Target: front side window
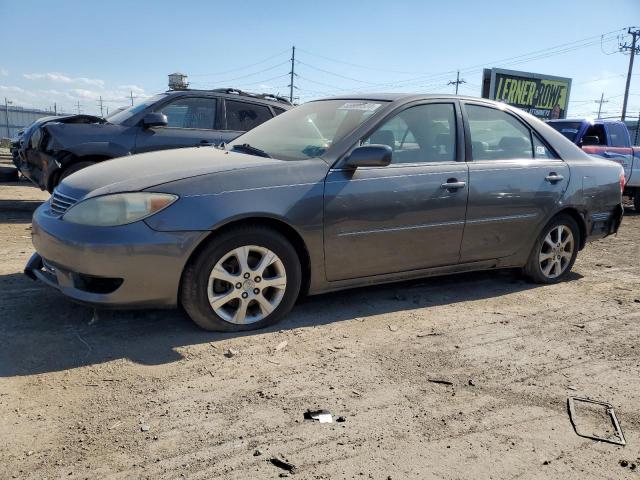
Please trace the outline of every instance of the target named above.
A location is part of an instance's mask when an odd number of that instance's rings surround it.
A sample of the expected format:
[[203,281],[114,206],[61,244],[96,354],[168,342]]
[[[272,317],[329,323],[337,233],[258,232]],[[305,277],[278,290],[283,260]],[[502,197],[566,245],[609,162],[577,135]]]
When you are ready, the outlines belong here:
[[168,127],[178,128],[199,129],[213,129],[215,124],[216,100],[212,98],[194,98],[184,98],[178,99],[163,107],[160,112],[166,115],[168,122]]
[[268,107],[239,101],[226,100],[227,129],[237,131],[248,131],[272,118],[272,115]]
[[431,104],[415,106],[402,111],[385,122],[379,127],[367,138],[363,140],[362,144],[380,144],[387,145],[393,150],[392,163],[410,163],[452,161],[456,161],[456,129],[454,104],[448,103],[444,104]]
[[494,108],[474,105],[465,105],[468,120],[472,147],[472,155],[474,160],[496,160],[519,159],[533,159],[533,150],[530,131],[523,124],[510,114]]
[[353,131],[383,106],[385,102],[365,100],[325,100],[321,101],[312,101],[293,108],[267,122],[260,125],[227,144],[229,149],[247,144],[262,151],[272,157],[284,160],[302,160],[322,156],[328,149]]

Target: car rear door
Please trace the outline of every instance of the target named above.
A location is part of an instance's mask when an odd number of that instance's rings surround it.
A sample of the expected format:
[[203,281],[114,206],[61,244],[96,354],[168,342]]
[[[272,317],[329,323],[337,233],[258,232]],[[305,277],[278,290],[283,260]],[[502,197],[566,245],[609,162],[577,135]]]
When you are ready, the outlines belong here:
[[223,141],[228,142],[234,139],[243,133],[252,129],[270,119],[274,116],[270,108],[266,105],[238,100],[225,99],[224,104],[224,111],[225,125],[221,134]]
[[139,153],[165,149],[216,145],[222,142],[222,135],[218,127],[217,99],[213,97],[201,96],[187,96],[177,98],[153,110],[167,115],[168,126],[146,128],[141,126],[136,138],[135,152]]
[[333,281],[414,270],[458,263],[466,210],[468,173],[464,158],[464,146],[460,110],[456,101],[434,101],[413,104],[391,114],[361,140],[360,144],[387,144],[393,149],[392,163],[385,167],[362,167],[354,169],[332,168],[326,178],[325,195],[325,256],[327,279]]
[[491,105],[468,101],[462,102],[466,129],[471,154],[469,160],[469,196],[465,229],[461,250],[461,263],[502,258],[515,254],[524,246],[531,244],[538,230],[556,209],[568,185],[570,172],[568,166],[522,121],[508,110],[495,108]]

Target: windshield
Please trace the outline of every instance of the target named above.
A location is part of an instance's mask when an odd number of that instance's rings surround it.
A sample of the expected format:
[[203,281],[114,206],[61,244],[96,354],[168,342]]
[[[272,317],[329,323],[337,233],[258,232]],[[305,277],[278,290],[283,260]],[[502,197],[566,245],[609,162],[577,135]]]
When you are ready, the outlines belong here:
[[555,129],[571,141],[574,142],[578,133],[582,125],[582,122],[575,122],[568,121],[564,122],[548,122],[548,125]]
[[146,99],[139,103],[114,114],[110,115],[108,118],[109,123],[116,124],[120,124],[124,122],[130,118],[148,107],[153,104],[164,98],[168,94],[162,93]]
[[228,144],[228,150],[237,145],[239,150],[243,145],[249,145],[254,149],[259,149],[271,157],[286,160],[302,160],[323,155],[327,149],[351,132],[377,111],[384,103],[364,100],[327,100],[306,103],[282,114],[251,130]]

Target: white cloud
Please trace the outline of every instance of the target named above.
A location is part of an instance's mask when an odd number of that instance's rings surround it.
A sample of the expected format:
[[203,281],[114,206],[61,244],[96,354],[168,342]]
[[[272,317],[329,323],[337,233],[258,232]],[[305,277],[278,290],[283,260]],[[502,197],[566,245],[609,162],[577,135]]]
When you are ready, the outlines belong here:
[[85,77],[71,77],[65,74],[56,72],[48,72],[46,73],[31,73],[23,74],[23,77],[28,80],[44,80],[68,84],[82,84],[96,86],[103,88],[105,83],[102,79],[93,79]]
[[121,85],[117,87],[119,88],[118,89],[127,91],[132,91],[135,95],[142,94],[145,92],[144,88],[140,87],[136,85]]
[[3,68],[0,68],[0,77],[4,76],[8,76],[9,75],[9,71]]

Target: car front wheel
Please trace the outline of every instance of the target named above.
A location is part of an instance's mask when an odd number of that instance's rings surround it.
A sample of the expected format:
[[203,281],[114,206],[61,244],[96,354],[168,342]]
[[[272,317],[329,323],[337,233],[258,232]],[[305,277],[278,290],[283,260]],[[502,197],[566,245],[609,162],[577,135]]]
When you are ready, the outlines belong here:
[[296,251],[287,239],[277,231],[259,226],[248,226],[233,229],[215,236],[189,263],[184,272],[181,288],[181,304],[195,323],[206,330],[219,331],[242,331],[262,328],[275,323],[291,310],[299,294],[301,282],[301,267]]
[[542,231],[534,246],[525,269],[525,273],[533,282],[551,284],[564,280],[569,273],[576,259],[580,238],[579,228],[575,220],[569,215],[561,214],[553,219]]

